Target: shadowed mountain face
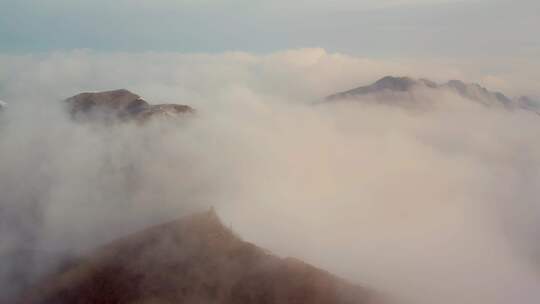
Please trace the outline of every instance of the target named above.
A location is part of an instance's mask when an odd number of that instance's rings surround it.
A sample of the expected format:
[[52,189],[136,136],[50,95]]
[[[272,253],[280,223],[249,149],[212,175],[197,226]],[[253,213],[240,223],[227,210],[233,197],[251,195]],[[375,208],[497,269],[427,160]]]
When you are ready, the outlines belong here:
[[539,108],[540,110],[540,100],[535,99],[531,97],[525,96],[520,96],[516,101],[518,104],[520,108],[527,109],[534,111],[538,111]]
[[26,294],[20,303],[29,304],[126,303],[222,303],[226,304],[261,303],[296,303],[300,304],[319,303],[377,303],[372,292],[344,281],[326,272],[294,259],[282,259],[240,239],[224,226],[212,210],[148,229],[116,241],[100,249],[92,255],[83,259],[67,270],[47,278]]
[[434,88],[438,86],[431,81],[425,80],[417,80],[407,77],[397,77],[387,76],[368,86],[359,87],[348,91],[329,96],[328,99],[338,99],[355,96],[376,93],[384,91],[404,92],[408,91],[412,89],[416,86],[425,86]]
[[367,96],[375,97],[376,100],[386,103],[390,103],[409,97],[415,89],[423,89],[445,91],[455,93],[463,98],[489,106],[502,106],[506,108],[516,108],[534,111],[540,111],[540,104],[529,97],[521,97],[516,99],[512,99],[499,92],[493,92],[477,84],[471,83],[465,83],[459,80],[451,80],[443,84],[438,84],[432,81],[424,79],[415,79],[407,77],[399,77],[387,76],[370,85],[360,87],[328,96],[325,101],[355,100]]
[[3,113],[7,108],[7,103],[6,103],[1,100],[0,101],[0,113]]
[[441,86],[446,87],[452,90],[457,93],[464,98],[465,98],[477,101],[496,101],[504,105],[509,105],[513,101],[503,94],[499,92],[492,92],[481,86],[477,84],[468,84],[458,80],[452,80]]
[[195,112],[192,108],[186,105],[172,104],[151,105],[139,96],[127,90],[117,90],[93,93],[82,93],[66,99],[69,111],[73,118],[77,120],[89,120],[102,119],[106,121],[123,120],[130,120],[145,121],[154,117],[166,117],[175,118],[181,115]]

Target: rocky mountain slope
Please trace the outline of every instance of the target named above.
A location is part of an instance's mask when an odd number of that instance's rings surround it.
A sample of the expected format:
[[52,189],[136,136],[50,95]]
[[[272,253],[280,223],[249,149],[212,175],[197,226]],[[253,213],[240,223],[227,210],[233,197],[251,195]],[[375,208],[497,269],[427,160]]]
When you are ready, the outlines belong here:
[[184,114],[194,113],[194,109],[186,105],[172,104],[165,104],[151,105],[139,96],[127,90],[121,89],[117,90],[91,93],[82,93],[69,98],[65,100],[68,110],[74,119],[79,120],[93,120],[97,119],[106,121],[121,120],[128,120],[145,121],[153,117],[163,117],[176,118]]
[[385,102],[394,102],[400,100],[409,99],[416,89],[421,89],[450,92],[458,95],[463,98],[489,106],[501,106],[510,109],[523,109],[537,112],[540,111],[540,101],[537,101],[530,97],[524,96],[512,99],[499,92],[494,92],[474,83],[468,83],[458,80],[451,80],[445,83],[441,84],[425,79],[415,79],[408,77],[399,77],[387,76],[382,78],[370,85],[358,87],[350,90],[330,95],[324,100],[329,101],[356,100],[367,96],[374,97],[376,101]]
[[142,231],[108,244],[64,271],[47,277],[28,292],[19,303],[26,304],[129,303],[219,303],[227,304],[262,303],[295,303],[299,304],[320,303],[382,303],[373,292],[346,282],[324,271],[292,258],[281,258],[240,239],[230,230],[223,226],[216,214],[211,210]]

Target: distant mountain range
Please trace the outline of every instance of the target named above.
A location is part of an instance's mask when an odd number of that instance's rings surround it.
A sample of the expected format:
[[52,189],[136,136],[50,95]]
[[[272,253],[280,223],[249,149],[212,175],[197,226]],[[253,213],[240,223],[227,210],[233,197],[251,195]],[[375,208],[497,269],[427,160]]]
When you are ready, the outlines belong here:
[[[460,80],[453,80],[440,84],[427,79],[418,79],[406,77],[385,76],[372,84],[355,88],[330,95],[323,99],[325,103],[330,102],[364,100],[368,97],[380,103],[404,105],[415,99],[414,94],[416,90],[421,89],[451,93],[486,106],[502,107],[509,110],[521,109],[534,112],[540,115],[540,98],[525,96],[511,98],[500,92],[492,91],[475,83],[467,83]],[[139,96],[125,89],[118,89],[109,91],[80,93],[65,100],[68,111],[75,120],[82,121],[96,120],[115,121],[128,121],[132,120],[140,122],[146,121],[153,117],[174,118],[196,112],[193,108],[187,105],[177,104],[160,104],[152,105]],[[7,103],[0,100],[0,111],[7,108]]]
[[350,90],[333,94],[325,98],[325,101],[339,101],[360,99],[367,96],[372,96],[381,101],[390,102],[403,98],[403,94],[412,93],[417,89],[421,89],[445,91],[457,94],[463,98],[483,104],[487,106],[501,106],[510,109],[522,109],[536,112],[540,111],[540,101],[536,100],[531,97],[523,96],[516,98],[510,98],[500,92],[494,92],[474,83],[468,83],[458,80],[451,80],[443,84],[439,84],[433,81],[425,79],[416,79],[408,77],[401,77],[387,76],[382,78],[370,85],[358,87]]

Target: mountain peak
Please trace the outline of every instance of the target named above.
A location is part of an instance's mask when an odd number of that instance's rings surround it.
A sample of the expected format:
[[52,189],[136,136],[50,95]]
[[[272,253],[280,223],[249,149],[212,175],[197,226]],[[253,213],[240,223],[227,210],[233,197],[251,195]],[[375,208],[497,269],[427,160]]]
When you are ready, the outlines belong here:
[[327,97],[326,100],[330,101],[335,100],[345,99],[349,98],[363,95],[379,93],[387,91],[392,92],[405,92],[409,90],[414,86],[423,83],[408,77],[385,76],[374,83],[370,85],[358,87],[354,89],[334,94]]
[[387,76],[382,78],[375,82],[373,86],[377,89],[386,89],[396,91],[405,91],[416,84],[418,82],[409,77],[403,77]]
[[117,303],[214,303],[237,304],[260,303],[306,303],[337,303],[366,304],[381,300],[371,291],[351,284],[315,267],[295,259],[277,257],[258,247],[242,240],[224,226],[214,210],[210,210],[146,229],[110,243],[84,258],[67,270],[49,276],[27,293],[22,302],[28,304]]
[[68,107],[68,110],[74,119],[79,120],[91,121],[100,120],[110,121],[125,120],[132,120],[145,121],[152,117],[177,117],[182,114],[191,113],[195,112],[192,108],[186,105],[174,104],[165,104],[151,105],[139,96],[125,89],[119,89],[115,90],[98,92],[89,92],[81,93],[66,99],[65,101]]
[[466,99],[478,102],[484,105],[489,105],[502,106],[510,109],[515,108],[538,111],[537,110],[540,105],[534,102],[530,102],[524,99],[520,101],[518,99],[514,100],[509,98],[501,92],[494,92],[487,89],[476,83],[466,83],[460,80],[451,80],[443,84],[439,84],[433,81],[426,79],[414,79],[410,77],[403,77],[387,76],[378,80],[371,85],[363,86],[331,95],[326,98],[327,101],[352,100],[365,96],[374,96],[378,102],[390,103],[404,99],[409,101],[414,99],[414,96],[409,96],[386,94],[395,92],[399,93],[403,92],[412,93],[415,88],[425,88],[435,90],[444,90],[452,92]]

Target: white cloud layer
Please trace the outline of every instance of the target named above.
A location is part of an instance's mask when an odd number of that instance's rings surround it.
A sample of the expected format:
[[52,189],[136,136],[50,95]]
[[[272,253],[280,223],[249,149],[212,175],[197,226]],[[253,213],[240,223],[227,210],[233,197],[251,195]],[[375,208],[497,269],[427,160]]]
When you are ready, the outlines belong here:
[[[540,299],[537,244],[540,213],[538,202],[540,175],[540,117],[529,112],[488,109],[453,95],[415,92],[418,101],[437,100],[432,108],[415,110],[358,103],[313,106],[313,102],[331,93],[367,83],[387,74],[427,77],[442,81],[482,71],[464,71],[443,63],[383,61],[325,52],[321,49],[302,49],[263,55],[236,52],[215,55],[162,53],[108,54],[80,51],[39,56],[0,56],[0,97],[10,103],[9,111],[1,115],[0,128],[0,249],[5,251],[22,246],[51,250],[84,249],[140,228],[214,205],[226,222],[245,239],[283,255],[293,255],[355,281],[419,303],[466,304],[538,303]],[[63,113],[58,100],[80,92],[115,88],[128,88],[152,102],[175,102],[188,104],[198,109],[197,116],[177,126],[157,123],[143,127],[127,125],[106,128],[72,123]],[[4,291],[14,287],[1,280]]]

